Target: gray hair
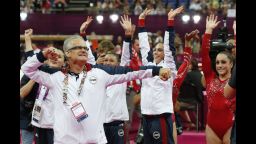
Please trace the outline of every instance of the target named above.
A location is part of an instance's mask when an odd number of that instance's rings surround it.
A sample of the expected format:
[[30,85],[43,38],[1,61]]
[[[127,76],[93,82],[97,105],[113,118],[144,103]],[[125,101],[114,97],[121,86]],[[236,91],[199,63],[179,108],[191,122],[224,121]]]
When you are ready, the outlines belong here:
[[65,40],[63,46],[63,48],[64,52],[65,52],[71,49],[77,45],[74,45],[72,42],[72,41],[78,39],[82,40],[83,41],[82,45],[79,46],[87,47],[86,46],[84,39],[80,36],[78,35],[74,35],[72,36],[71,36],[66,39]]

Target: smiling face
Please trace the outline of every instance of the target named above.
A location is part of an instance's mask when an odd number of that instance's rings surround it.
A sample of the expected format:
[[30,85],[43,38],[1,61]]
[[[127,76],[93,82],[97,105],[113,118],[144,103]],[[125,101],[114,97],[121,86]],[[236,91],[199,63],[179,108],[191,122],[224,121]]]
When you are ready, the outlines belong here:
[[219,53],[216,58],[216,70],[219,75],[220,76],[224,77],[226,75],[231,73],[232,65],[233,67],[233,61],[232,63],[231,59],[229,59],[227,55],[222,53]]
[[158,43],[153,50],[154,63],[155,62],[157,64],[161,62],[164,58],[164,51],[163,44],[162,43]]

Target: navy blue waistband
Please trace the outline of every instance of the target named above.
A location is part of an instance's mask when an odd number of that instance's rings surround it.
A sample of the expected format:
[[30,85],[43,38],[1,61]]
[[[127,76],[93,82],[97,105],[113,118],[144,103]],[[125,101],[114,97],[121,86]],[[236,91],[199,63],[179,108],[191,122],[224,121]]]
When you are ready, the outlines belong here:
[[161,113],[163,114],[155,115],[143,115],[145,114],[141,115],[145,118],[150,118],[148,119],[153,118],[158,118],[165,117],[166,118],[171,116],[173,114],[169,113]]
[[124,124],[124,121],[117,120],[109,123],[104,123],[104,126],[119,126],[120,124]]

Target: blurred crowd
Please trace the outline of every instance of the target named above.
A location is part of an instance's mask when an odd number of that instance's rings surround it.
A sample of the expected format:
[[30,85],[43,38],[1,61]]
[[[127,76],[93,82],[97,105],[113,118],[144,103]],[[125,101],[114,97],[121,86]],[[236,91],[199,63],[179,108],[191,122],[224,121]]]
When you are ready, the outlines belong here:
[[[83,1],[87,1],[88,5],[80,7],[86,8],[86,11],[93,13],[112,13],[114,12],[119,13],[123,13],[135,15],[139,15],[145,8],[154,8],[150,15],[164,15],[171,9],[176,8],[181,5],[184,5],[187,12],[206,14],[206,15],[212,12],[225,15],[229,12],[227,10],[236,9],[236,0],[85,0]],[[67,10],[72,5],[68,5],[73,1],[71,0],[20,0],[20,11],[24,11],[30,13],[36,12],[49,13],[54,13],[56,9],[62,9],[64,13],[66,8]],[[82,2],[83,0],[79,0]]]

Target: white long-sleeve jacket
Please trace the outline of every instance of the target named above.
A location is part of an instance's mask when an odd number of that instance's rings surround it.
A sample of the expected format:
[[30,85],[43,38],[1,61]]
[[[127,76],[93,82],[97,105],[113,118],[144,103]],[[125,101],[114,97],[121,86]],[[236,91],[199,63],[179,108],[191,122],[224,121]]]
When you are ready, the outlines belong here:
[[[127,83],[121,83],[123,84],[118,84],[107,87],[107,91],[106,93],[107,97],[106,104],[106,114],[105,123],[109,123],[114,121],[117,120],[123,121],[127,121],[129,120],[129,116],[126,99],[126,95]],[[128,51],[129,53],[129,47],[130,43],[125,41],[123,43],[122,54],[121,59],[120,66],[124,66],[128,64],[130,59],[129,56],[126,58],[125,58]]]
[[[147,58],[148,56],[148,52],[150,51],[150,47],[148,41],[148,37],[147,32],[140,32],[139,35],[139,42],[141,49],[142,61],[143,65],[147,66],[150,65],[161,66],[165,68],[170,68],[171,70],[171,79],[170,77],[167,81],[163,81],[158,77],[160,76],[155,76],[152,78],[150,78],[142,80],[141,95],[141,108],[142,114],[151,115],[158,115],[164,113],[173,113],[172,89],[173,85],[173,81],[176,77],[177,71],[174,59],[172,53],[170,49],[170,32],[173,32],[171,33],[174,37],[173,31],[169,31],[165,31],[164,42],[164,60],[157,64],[154,62],[148,62]],[[175,38],[171,37],[171,41]]]
[[[45,91],[42,89],[48,89],[48,88],[44,86],[40,86],[39,92],[38,96],[37,101],[40,101],[41,105],[41,120],[38,122],[34,121],[33,118],[33,114],[32,117],[31,124],[39,128],[45,128],[52,129],[54,120],[53,122],[54,117],[53,110],[53,105],[52,100],[53,102],[51,92],[48,92],[47,97],[46,95],[44,100],[43,98],[44,98]],[[96,62],[93,55],[91,50],[89,41],[87,39],[86,41],[86,45],[88,49],[88,63],[92,64],[96,64]],[[39,53],[40,51],[36,52]]]
[[75,101],[79,100],[84,107],[88,115],[88,117],[79,123],[74,117],[70,109],[67,105],[63,104],[63,83],[65,76],[61,71],[51,74],[40,71],[37,68],[43,64],[37,59],[40,54],[42,57],[42,53],[39,54],[32,57],[26,62],[21,67],[22,71],[31,79],[41,84],[42,84],[50,89],[49,93],[53,95],[54,113],[54,144],[84,144],[95,143],[102,144],[107,142],[105,136],[103,127],[104,115],[103,103],[105,102],[106,98],[106,87],[115,84],[126,82],[135,79],[141,79],[145,78],[152,77],[152,69],[142,70],[134,72],[130,72],[126,74],[114,75],[110,75],[104,71],[100,69],[94,68],[87,72],[87,74],[82,91],[80,96],[77,95],[77,91],[80,83],[84,73],[80,73],[78,79],[69,75],[68,83],[69,81],[68,90],[67,103],[70,104]]

